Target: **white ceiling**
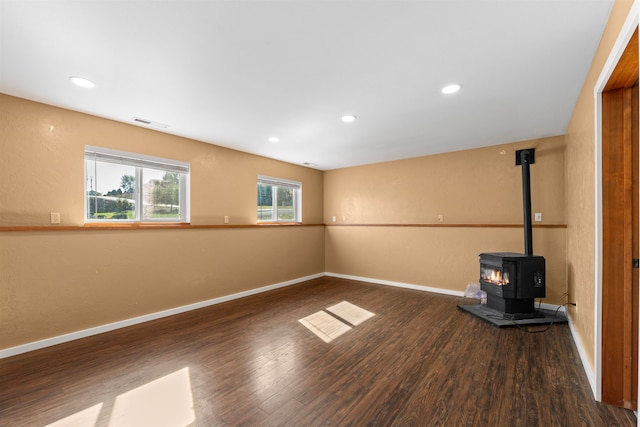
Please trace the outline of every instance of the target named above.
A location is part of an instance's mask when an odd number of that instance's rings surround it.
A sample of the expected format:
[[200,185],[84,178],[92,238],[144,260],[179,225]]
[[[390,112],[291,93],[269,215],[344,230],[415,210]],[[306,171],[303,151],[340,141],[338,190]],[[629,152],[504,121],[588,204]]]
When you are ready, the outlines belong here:
[[[564,134],[614,1],[610,0],[547,0],[391,1],[344,0],[232,1],[153,0],[140,1],[0,0],[0,92],[132,124],[135,117],[169,125],[165,132],[297,164],[313,163],[315,168],[325,170]],[[83,89],[70,84],[69,76],[83,76],[97,83],[94,89]],[[459,81],[464,88],[454,96],[440,94],[442,85]],[[357,121],[346,125],[339,118],[344,114],[357,114]],[[271,135],[281,138],[277,144],[266,141]]]

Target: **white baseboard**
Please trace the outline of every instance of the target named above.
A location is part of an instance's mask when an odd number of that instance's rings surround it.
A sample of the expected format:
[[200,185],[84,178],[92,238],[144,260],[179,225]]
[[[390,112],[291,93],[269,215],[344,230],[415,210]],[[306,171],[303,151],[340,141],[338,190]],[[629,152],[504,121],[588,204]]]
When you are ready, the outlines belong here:
[[464,296],[464,291],[456,291],[419,285],[405,283],[385,280],[375,279],[372,278],[355,276],[326,272],[325,275],[331,277],[353,280],[372,283],[404,288],[423,291],[456,296]]
[[592,368],[587,357],[587,353],[583,344],[577,332],[570,316],[568,316],[569,323],[568,321],[569,326],[572,336],[580,357],[585,373],[587,377],[592,390],[593,395],[596,400],[599,400],[599,396],[597,396],[597,390],[596,377],[595,373]]
[[325,273],[316,274],[258,288],[191,304],[145,315],[87,329],[82,330],[46,339],[0,350],[0,359],[6,358],[20,354],[55,345],[87,337],[157,319],[205,307],[272,290],[288,286],[317,278],[324,277]]

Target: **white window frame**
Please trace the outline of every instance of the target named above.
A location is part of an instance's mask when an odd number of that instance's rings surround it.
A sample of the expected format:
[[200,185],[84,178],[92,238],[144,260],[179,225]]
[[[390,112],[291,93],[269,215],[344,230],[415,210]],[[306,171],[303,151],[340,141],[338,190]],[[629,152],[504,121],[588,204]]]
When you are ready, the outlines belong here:
[[[262,184],[267,184],[276,187],[272,192],[272,220],[264,220],[258,219],[257,223],[289,223],[293,222],[298,223],[302,223],[302,182],[263,175],[257,175],[257,185]],[[290,220],[279,220],[277,217],[277,187],[284,187],[294,189],[293,198],[294,218]]]
[[[89,223],[101,222],[120,223],[163,222],[176,222],[187,223],[190,219],[190,199],[189,195],[190,187],[190,164],[187,162],[128,152],[93,146],[85,145],[84,156],[85,173],[84,196],[84,222]],[[124,220],[120,219],[88,219],[87,180],[87,160],[94,160],[130,166],[135,168],[135,219]],[[142,218],[142,198],[143,168],[150,168],[179,173],[181,178],[179,194],[180,214],[179,219],[171,218]]]

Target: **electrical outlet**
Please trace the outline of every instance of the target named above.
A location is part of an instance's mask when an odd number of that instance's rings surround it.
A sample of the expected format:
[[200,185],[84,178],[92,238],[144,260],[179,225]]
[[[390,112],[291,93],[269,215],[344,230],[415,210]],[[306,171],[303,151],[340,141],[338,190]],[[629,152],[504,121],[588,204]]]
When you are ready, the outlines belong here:
[[334,224],[337,220],[336,216],[334,216],[336,215],[332,216],[332,222],[334,222]]
[[534,216],[534,220],[537,222],[541,222],[542,220],[542,213],[540,212],[536,212]]
[[443,222],[444,220],[443,214],[438,214],[437,217],[437,221],[439,222]]
[[53,224],[60,224],[61,221],[60,214],[59,212],[50,212],[50,223]]
[[224,218],[224,224],[228,224],[229,222],[229,216],[225,215]]

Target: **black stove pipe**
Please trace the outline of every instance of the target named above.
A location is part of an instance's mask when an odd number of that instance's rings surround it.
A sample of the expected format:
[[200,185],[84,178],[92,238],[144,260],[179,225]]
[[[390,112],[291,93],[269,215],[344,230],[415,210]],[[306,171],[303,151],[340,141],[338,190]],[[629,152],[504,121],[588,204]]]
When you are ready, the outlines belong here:
[[535,149],[516,150],[516,165],[522,165],[523,208],[524,230],[524,235],[525,255],[529,256],[533,256],[532,233],[531,204],[530,169],[530,165],[535,163]]

